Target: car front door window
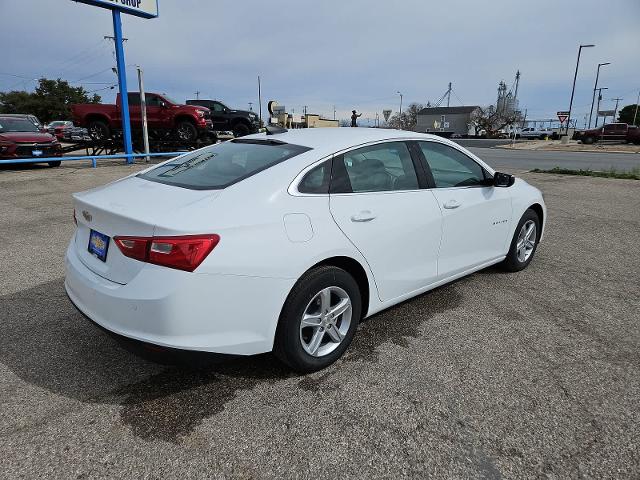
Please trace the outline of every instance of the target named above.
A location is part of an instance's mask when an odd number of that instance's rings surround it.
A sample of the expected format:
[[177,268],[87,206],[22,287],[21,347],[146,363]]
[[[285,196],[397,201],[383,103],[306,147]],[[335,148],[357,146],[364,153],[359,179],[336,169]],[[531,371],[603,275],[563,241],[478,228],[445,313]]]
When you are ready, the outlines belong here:
[[420,147],[432,173],[436,188],[481,186],[485,185],[485,174],[483,168],[477,163],[465,154],[450,146],[435,142],[420,142]]

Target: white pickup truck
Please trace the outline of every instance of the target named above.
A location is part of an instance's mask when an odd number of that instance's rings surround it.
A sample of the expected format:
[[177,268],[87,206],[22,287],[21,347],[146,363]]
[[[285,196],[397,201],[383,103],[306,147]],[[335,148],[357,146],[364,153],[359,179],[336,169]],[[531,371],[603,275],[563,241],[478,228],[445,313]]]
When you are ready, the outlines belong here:
[[535,139],[541,139],[545,140],[552,137],[553,133],[552,129],[544,128],[540,128],[528,127],[521,129],[520,134],[519,133],[520,138]]

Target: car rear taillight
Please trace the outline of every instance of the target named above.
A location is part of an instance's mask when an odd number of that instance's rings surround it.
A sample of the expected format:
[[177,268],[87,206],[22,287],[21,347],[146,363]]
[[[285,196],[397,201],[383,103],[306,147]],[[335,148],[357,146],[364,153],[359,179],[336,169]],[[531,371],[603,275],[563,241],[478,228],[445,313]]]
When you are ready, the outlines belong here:
[[124,255],[130,258],[145,262],[147,261],[148,245],[151,239],[150,238],[134,237],[124,236],[122,237],[114,237],[114,241]]
[[124,236],[114,237],[114,241],[124,255],[130,258],[149,263],[192,272],[199,266],[220,241],[219,235],[212,234],[196,235],[165,237],[138,237]]

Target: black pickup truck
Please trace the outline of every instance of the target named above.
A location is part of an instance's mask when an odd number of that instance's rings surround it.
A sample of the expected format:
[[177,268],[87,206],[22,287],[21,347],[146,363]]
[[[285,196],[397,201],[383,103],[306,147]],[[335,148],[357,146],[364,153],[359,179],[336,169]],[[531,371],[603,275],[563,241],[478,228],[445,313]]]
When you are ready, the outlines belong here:
[[214,131],[232,131],[235,137],[239,137],[257,132],[260,126],[258,117],[254,112],[230,109],[222,103],[216,100],[196,99],[198,100],[187,100],[185,104],[195,106],[200,106],[209,108]]

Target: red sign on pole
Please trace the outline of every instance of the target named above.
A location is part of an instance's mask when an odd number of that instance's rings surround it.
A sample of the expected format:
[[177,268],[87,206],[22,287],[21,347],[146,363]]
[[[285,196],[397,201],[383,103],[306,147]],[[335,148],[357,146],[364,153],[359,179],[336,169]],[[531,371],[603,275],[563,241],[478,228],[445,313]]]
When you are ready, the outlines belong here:
[[557,116],[561,124],[564,124],[568,118],[569,116],[569,112],[567,111],[558,111],[557,114]]

